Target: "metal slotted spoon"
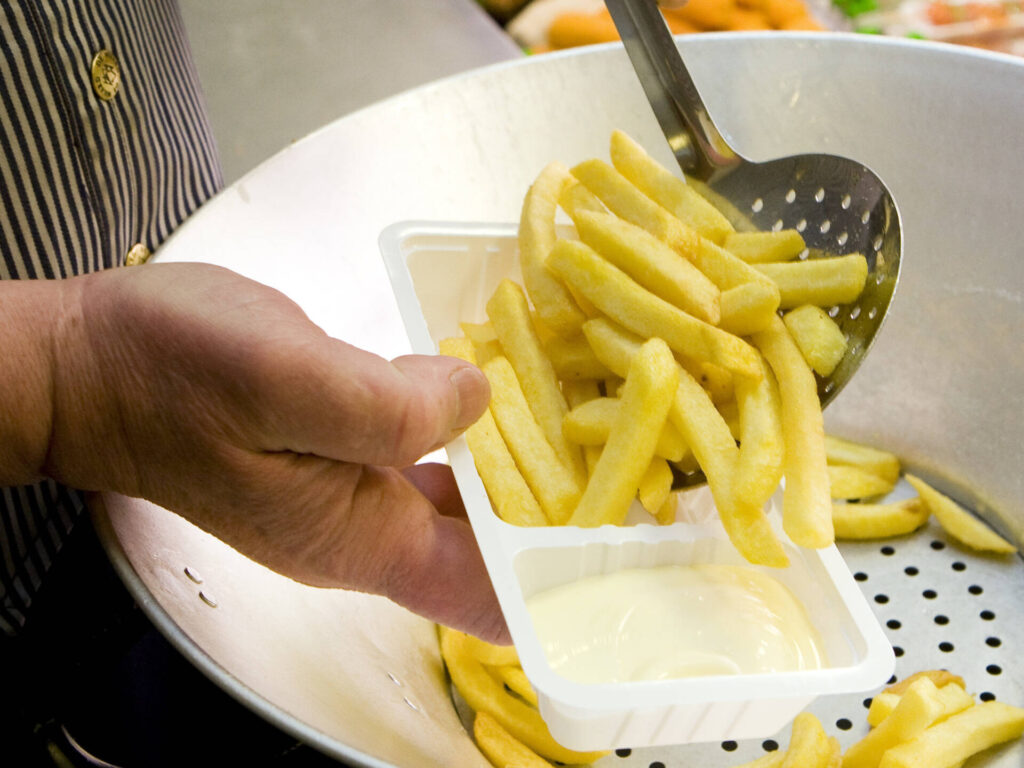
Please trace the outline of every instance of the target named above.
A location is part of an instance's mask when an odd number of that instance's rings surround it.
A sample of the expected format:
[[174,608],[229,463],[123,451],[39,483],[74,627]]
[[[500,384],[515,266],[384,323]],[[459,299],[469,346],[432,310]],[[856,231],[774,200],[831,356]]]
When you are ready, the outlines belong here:
[[[737,226],[762,230],[798,229],[809,248],[801,259],[860,252],[866,256],[870,268],[866,288],[855,303],[828,308],[829,313],[849,340],[846,354],[829,377],[817,377],[821,407],[825,407],[852,377],[869,348],[886,315],[899,275],[902,245],[899,210],[887,188],[871,170],[857,161],[826,154],[804,154],[763,162],[751,162],[734,151],[715,126],[682,59],[655,0],[605,0],[656,117],[684,174],[696,185],[708,190]],[[704,481],[702,477],[687,478],[686,485]]]

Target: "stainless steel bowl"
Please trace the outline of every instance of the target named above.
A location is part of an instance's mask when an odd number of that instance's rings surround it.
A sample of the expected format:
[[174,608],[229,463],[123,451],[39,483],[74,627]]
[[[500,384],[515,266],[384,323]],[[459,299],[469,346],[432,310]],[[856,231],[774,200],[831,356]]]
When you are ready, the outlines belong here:
[[[825,416],[830,431],[888,448],[1024,545],[1024,473],[1020,472],[1024,411],[1024,358],[1017,349],[1024,322],[1024,193],[1024,61],[940,45],[840,34],[722,34],[680,39],[711,113],[738,151],[755,159],[819,150],[858,158],[885,179],[902,208],[906,252],[900,289],[870,357]],[[605,46],[500,65],[426,86],[341,119],[274,157],[209,203],[162,248],[159,259],[213,261],[284,290],[330,333],[389,357],[409,350],[376,245],[380,230],[398,220],[515,221],[527,184],[548,160],[605,156],[611,130],[624,128],[668,163],[672,159],[621,47]],[[197,667],[256,712],[329,754],[366,766],[484,766],[453,707],[431,625],[380,598],[303,587],[268,572],[173,515],[143,501],[107,496],[95,514],[106,545],[126,582],[160,629]],[[971,689],[1024,705],[1024,668],[1015,663],[1024,644],[1024,566],[972,556],[933,530],[893,543],[843,547],[853,569],[865,575],[864,585],[901,649],[897,674],[936,664],[961,670]],[[608,766],[733,765],[762,752],[759,743],[646,750],[605,758]],[[847,744],[864,732],[860,698],[816,702],[828,729]],[[992,756],[988,766],[1020,766],[1022,749],[1016,746]]]

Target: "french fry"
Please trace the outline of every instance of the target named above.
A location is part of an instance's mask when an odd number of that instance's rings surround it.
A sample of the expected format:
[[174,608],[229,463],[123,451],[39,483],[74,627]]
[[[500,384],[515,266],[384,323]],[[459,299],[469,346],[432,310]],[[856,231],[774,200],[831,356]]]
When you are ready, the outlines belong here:
[[631,362],[627,375],[621,405],[605,447],[583,494],[568,524],[591,527],[606,524],[621,524],[636,493],[641,479],[652,459],[657,438],[664,424],[679,377],[679,368],[668,347],[662,340],[655,338],[646,342]]
[[993,531],[984,523],[972,515],[951,499],[933,488],[919,477],[907,474],[906,479],[919,493],[923,503],[935,517],[946,532],[958,541],[976,550],[1005,554],[1016,553],[1016,547]]
[[[842,768],[877,768],[887,750],[916,737],[932,724],[943,713],[944,708],[936,687],[929,678],[921,678],[912,683],[890,715],[864,737],[849,748],[843,758]],[[919,763],[925,765],[931,767],[931,763]]]
[[[464,434],[476,467],[497,515],[507,523],[522,526],[539,526],[548,524],[548,520],[532,492],[523,478],[498,429],[492,413],[489,408]],[[443,339],[440,343],[440,353],[475,363],[472,342],[467,338]]]
[[789,309],[807,304],[823,307],[844,304],[854,301],[862,292],[866,282],[868,271],[867,261],[861,253],[791,262],[756,264],[756,269],[776,283],[780,290],[780,308]]
[[[492,666],[497,667],[515,665],[519,665],[519,659],[515,647],[511,645],[498,645],[489,643],[474,636],[468,634],[461,640],[466,653],[485,666]],[[452,631],[446,627],[443,631]]]
[[490,321],[482,323],[459,322],[459,327],[463,334],[475,344],[483,344],[492,342],[498,340]]
[[922,678],[928,678],[938,689],[950,684],[956,685],[965,690],[967,685],[962,677],[946,670],[922,670],[911,675],[886,687],[882,692],[900,695],[904,694],[914,682]]
[[[942,713],[937,716],[933,724],[938,723],[974,705],[973,697],[964,690],[961,686],[951,683],[938,688],[937,696],[942,705]],[[898,705],[902,697],[898,694],[882,692],[872,698],[867,717],[868,723],[874,727],[878,725],[890,715]]]
[[833,747],[818,718],[808,712],[801,712],[793,721],[790,743],[780,768],[828,768],[833,754]]
[[597,359],[582,334],[569,338],[554,336],[544,342],[544,350],[553,367],[558,379],[564,382],[583,379],[603,379],[612,373]]
[[724,215],[683,180],[675,175],[655,160],[636,142],[622,131],[614,131],[611,136],[610,155],[614,167],[646,195],[667,210],[700,235],[720,244],[735,230]]
[[782,406],[782,424],[784,444],[784,474],[786,479],[783,497],[783,525],[792,540],[798,545],[813,548],[826,547],[833,543],[832,507],[827,470],[823,420],[814,377],[780,318],[775,318],[770,329],[754,334],[753,341],[768,361],[778,382]]
[[829,477],[831,497],[835,499],[866,499],[885,495],[893,490],[894,484],[876,474],[858,467],[839,465],[828,465],[827,469]]
[[559,198],[559,204],[572,219],[583,212],[606,213],[607,209],[598,197],[592,193],[589,189],[573,177],[571,181],[562,191]]
[[793,309],[784,316],[784,321],[809,366],[819,375],[826,377],[831,374],[842,359],[847,347],[846,337],[835,322],[821,307],[806,304]]
[[676,511],[678,499],[676,493],[670,492],[665,501],[654,514],[657,521],[660,525],[669,525],[675,522],[676,518]]
[[482,368],[491,386],[492,395],[490,409],[500,432],[523,477],[551,524],[562,524],[567,520],[578,500],[582,490],[572,471],[563,465],[534,418],[510,363],[503,357],[496,357],[485,364]]
[[689,314],[716,326],[720,320],[719,289],[689,261],[681,258],[671,247],[641,228],[608,213],[580,212],[573,217],[580,239],[646,289]]
[[778,231],[736,232],[730,233],[721,244],[727,250],[748,263],[784,262],[796,258],[806,247],[805,241],[796,229],[784,229]]
[[641,478],[638,491],[638,498],[643,508],[653,515],[657,515],[670,496],[673,480],[673,474],[671,468],[666,460],[655,456]]
[[898,704],[901,698],[899,694],[880,692],[873,697],[866,718],[867,722],[873,727],[881,723],[895,708]]
[[556,239],[555,214],[560,194],[572,178],[565,165],[556,162],[550,164],[543,169],[526,194],[521,214],[518,240],[521,269],[526,290],[544,325],[559,335],[570,337],[577,334],[586,317],[567,288],[545,268],[545,262]]
[[603,756],[602,752],[580,753],[563,747],[554,740],[539,713],[525,702],[507,692],[467,650],[465,634],[454,630],[448,630],[441,633],[441,650],[454,686],[473,710],[489,714],[514,738],[541,756],[547,759],[570,764],[593,762]]
[[[611,429],[620,409],[621,402],[619,398],[601,397],[590,400],[571,410],[563,423],[563,431],[568,439],[582,446],[602,446],[607,442]],[[678,431],[670,422],[666,422],[658,436],[654,455],[675,462],[683,459],[688,449]]]
[[841,768],[842,764],[842,754],[841,745],[838,739],[834,737],[830,737],[829,740],[830,752],[828,760],[826,764],[827,768]]
[[538,697],[522,668],[517,665],[495,667],[493,672],[501,682],[517,695],[532,706],[538,707]]
[[[744,503],[736,497],[732,487],[732,480],[738,456],[738,449],[729,428],[707,393],[684,368],[680,368],[679,384],[668,416],[689,446],[706,477],[727,534],[740,553],[750,562],[775,567],[785,567],[790,561],[763,510],[758,506]],[[604,319],[594,319],[584,324],[584,332],[599,358],[612,370],[622,370],[636,353],[640,343],[636,336]]]
[[589,159],[573,167],[571,173],[587,188],[596,195],[609,210],[621,218],[647,231],[670,246],[682,255],[693,260],[701,237],[663,207],[649,198],[615,168],[599,159]]
[[522,768],[553,768],[552,764],[538,755],[512,736],[500,725],[496,719],[485,712],[477,712],[474,719],[473,734],[476,742],[481,751],[494,766]]
[[834,465],[844,465],[855,466],[873,473],[894,484],[898,481],[901,469],[899,459],[892,453],[826,434],[825,441],[827,463]]
[[785,752],[781,750],[775,750],[764,755],[752,761],[739,765],[734,768],[780,768],[785,758]]
[[[571,410],[585,403],[602,397],[598,382],[594,380],[584,380],[570,380],[563,383],[563,391]],[[581,445],[589,479],[598,460],[606,438],[598,445]]]
[[[931,768],[951,768],[975,754],[1000,743],[1019,738],[1024,732],[1024,709],[996,701],[990,701],[969,708],[926,730],[908,742],[894,746],[885,753],[880,762],[880,768],[917,768],[922,765]],[[892,714],[883,724],[891,719]]]
[[919,499],[915,498],[895,502],[879,504],[855,504],[837,503],[833,504],[833,522],[836,538],[844,540],[871,540],[888,538],[908,534],[923,526],[928,521],[929,513]]
[[773,296],[779,289],[775,282],[765,275],[757,268],[745,262],[730,252],[705,238],[698,238],[697,247],[689,256],[697,267],[716,285],[724,292],[730,289],[749,283],[761,283]]
[[522,288],[511,280],[505,279],[499,285],[487,303],[486,308],[492,326],[515,373],[531,411],[549,443],[562,463],[576,475],[580,485],[585,481],[586,473],[582,455],[578,449],[566,440],[562,432],[562,422],[568,410],[554,367],[545,352],[539,337],[532,326],[528,304]]
[[735,494],[755,505],[763,505],[775,491],[783,475],[784,447],[781,419],[781,401],[775,377],[762,357],[761,361],[763,376],[757,380],[739,376],[735,383],[736,400],[738,411],[740,445],[734,480]]
[[721,317],[719,327],[735,335],[746,336],[768,328],[779,306],[780,295],[777,287],[763,282],[755,281],[734,286],[722,292],[720,298],[720,309]]
[[760,371],[755,351],[741,339],[693,317],[647,291],[584,244],[575,241],[557,240],[548,260],[549,268],[616,322],[646,338],[660,337],[676,352],[690,358],[712,362],[733,372],[756,377]]

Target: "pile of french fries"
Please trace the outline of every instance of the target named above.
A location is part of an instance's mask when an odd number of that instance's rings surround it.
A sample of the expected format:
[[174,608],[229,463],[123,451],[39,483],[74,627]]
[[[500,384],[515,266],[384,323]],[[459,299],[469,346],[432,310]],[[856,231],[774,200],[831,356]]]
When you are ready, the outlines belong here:
[[[869,266],[861,253],[809,259],[802,236],[796,230],[744,231],[740,216],[709,201],[714,195],[668,171],[622,131],[611,135],[611,163],[592,158],[570,169],[557,161],[544,168],[526,194],[518,234],[523,286],[505,279],[487,303],[487,323],[462,323],[463,337],[442,340],[441,352],[478,363],[492,384],[491,411],[466,433],[469,446],[496,513],[512,525],[621,525],[634,498],[661,524],[675,520],[674,472],[703,471],[730,540],[751,563],[784,568],[789,560],[763,508],[784,475],[782,527],[797,546],[828,547],[834,539],[823,424],[815,374],[827,376],[843,356],[847,340],[825,309],[854,301],[864,288]],[[573,221],[575,236],[560,236],[556,219],[559,208]]]
[[[994,700],[976,704],[962,678],[944,670],[926,670],[894,683],[873,697],[866,719],[871,731],[843,753],[838,739],[828,736],[819,719],[804,711],[793,720],[789,746],[735,768],[958,768],[973,755],[1024,735],[1024,709]],[[473,735],[482,752],[496,768],[551,768],[553,762],[586,765],[604,756],[604,752],[583,753],[566,749],[553,740],[537,709],[537,696],[523,672],[513,647],[491,645],[458,631],[441,628],[441,651],[456,689],[474,711]]]
[[606,752],[577,752],[564,747],[554,740],[537,709],[537,696],[521,668],[515,649],[511,646],[495,646],[459,631],[441,627],[439,631],[442,655],[454,685],[468,705],[474,710],[473,734],[478,747],[497,768],[551,768],[551,761],[574,765],[591,763],[603,756]]
[[1014,545],[990,529],[987,525],[917,476],[906,474],[906,481],[919,493],[916,497],[890,502],[875,502],[893,490],[901,475],[901,463],[897,456],[892,453],[828,435],[825,442],[827,466],[833,503],[833,521],[836,538],[858,540],[881,539],[908,534],[923,526],[932,515],[944,530],[955,540],[977,551],[999,554],[1011,554],[1017,551]]
[[842,754],[837,739],[827,736],[819,720],[813,714],[803,713],[794,720],[789,748],[772,752],[739,768],[957,768],[972,756],[995,745],[1020,738],[1024,731],[1024,709],[996,701],[975,704],[974,698],[966,692],[963,679],[944,670],[930,670],[918,673],[890,686],[873,698],[867,716],[871,731]]

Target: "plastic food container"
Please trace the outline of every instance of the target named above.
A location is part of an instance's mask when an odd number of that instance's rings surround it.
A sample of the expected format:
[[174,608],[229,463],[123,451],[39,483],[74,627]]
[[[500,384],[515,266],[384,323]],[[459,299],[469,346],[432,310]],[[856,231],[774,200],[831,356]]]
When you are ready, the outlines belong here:
[[[582,578],[633,568],[710,563],[746,564],[727,538],[705,488],[687,493],[680,502],[679,522],[668,526],[639,523],[624,526],[523,528],[506,524],[494,513],[465,441],[461,436],[447,446],[448,456],[525,672],[537,691],[540,710],[553,736],[568,748],[590,750],[741,739],[773,735],[819,695],[868,691],[884,683],[894,670],[894,652],[835,546],[820,551],[797,548],[779,531],[792,564],[785,570],[764,569],[793,590],[821,635],[828,664],[824,669],[771,674],[714,676],[611,684],[580,684],[556,674],[548,664],[526,608],[526,600],[538,592]],[[485,304],[505,276],[520,282],[515,225],[412,222],[392,224],[381,233],[380,247],[414,352],[436,355],[440,338],[460,335],[459,322],[487,320]],[[643,520],[643,515],[631,514],[629,520]]]

